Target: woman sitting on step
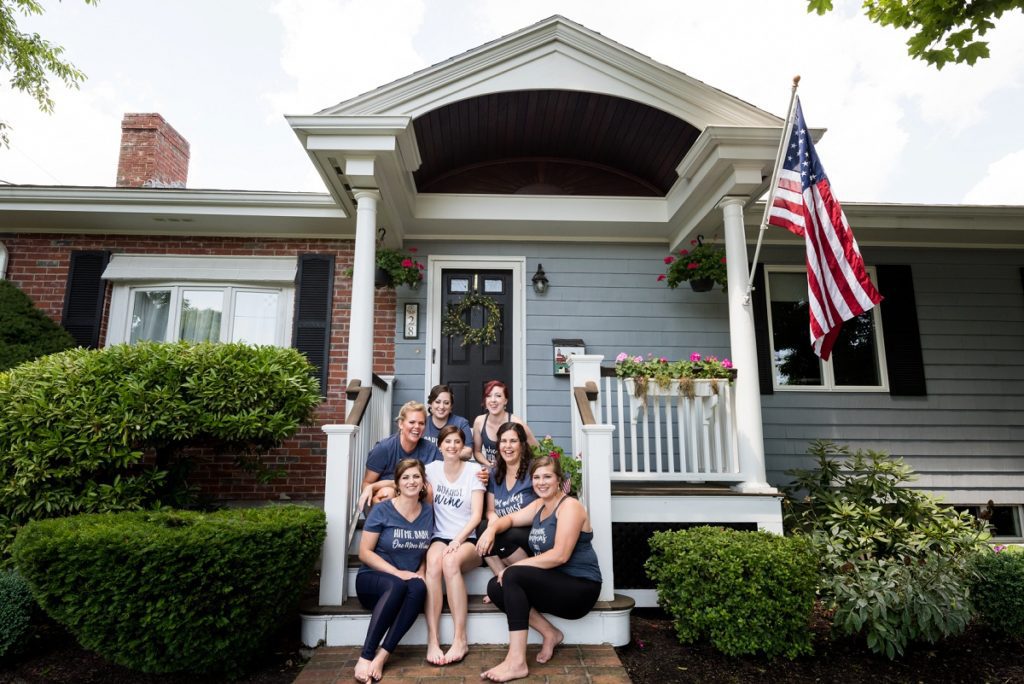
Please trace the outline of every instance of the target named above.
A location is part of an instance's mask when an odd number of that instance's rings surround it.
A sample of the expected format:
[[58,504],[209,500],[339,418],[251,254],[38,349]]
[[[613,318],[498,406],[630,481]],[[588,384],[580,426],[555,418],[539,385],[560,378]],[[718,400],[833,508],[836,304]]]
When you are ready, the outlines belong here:
[[425,465],[414,457],[399,461],[394,474],[397,496],[372,508],[365,522],[359,546],[359,558],[362,563],[356,578],[357,596],[363,607],[373,611],[367,633],[354,675],[358,682],[381,679],[385,662],[422,611],[427,591],[425,581],[425,557],[430,542],[434,519],[432,507],[422,502],[426,495]]
[[508,409],[510,398],[507,386],[499,380],[492,380],[484,384],[482,404],[487,412],[476,417],[473,424],[474,442],[474,456],[479,464],[489,468],[497,463],[498,441],[497,430],[506,423],[512,422],[522,425],[526,435],[524,442],[536,447],[538,442],[530,429],[521,418],[512,414]]
[[490,527],[498,519],[522,509],[537,498],[528,472],[532,454],[527,443],[527,434],[521,423],[507,422],[499,427],[497,434],[498,458],[488,482],[485,511],[487,527],[481,534],[476,548],[496,575],[507,566],[528,556],[528,527],[512,527],[497,535]]
[[[434,524],[433,536],[426,560],[426,583],[427,661],[437,666],[460,662],[468,652],[467,626],[468,598],[463,573],[481,565],[475,548],[477,528],[483,514],[485,486],[478,477],[481,467],[474,462],[464,462],[461,458],[465,444],[460,425],[451,424],[442,428],[438,436],[438,443],[444,458],[426,465],[427,480],[433,492]],[[447,593],[449,608],[454,624],[454,634],[450,649],[443,654],[440,645],[439,627],[443,600],[442,576]]]
[[536,629],[544,639],[536,661],[544,664],[552,658],[554,650],[563,640],[563,634],[541,614],[548,613],[564,619],[580,619],[593,609],[601,590],[601,575],[596,554],[592,546],[593,531],[586,511],[579,501],[565,494],[562,489],[563,474],[558,460],[545,455],[534,460],[530,467],[533,486],[539,498],[518,512],[501,518],[489,527],[499,533],[513,526],[533,523],[528,537],[533,555],[513,564],[491,579],[487,589],[489,597],[507,616],[509,632],[509,648],[504,661],[480,675],[484,679],[501,682],[527,677],[529,672],[526,656],[528,627]]
[[436,460],[441,460],[441,455],[435,444],[423,439],[427,417],[427,409],[423,404],[415,401],[408,401],[401,407],[397,420],[397,432],[379,441],[369,452],[362,484],[362,491],[358,502],[360,510],[369,504],[375,504],[382,500],[387,500],[395,495],[395,474],[397,465],[402,459],[415,458],[425,465]]

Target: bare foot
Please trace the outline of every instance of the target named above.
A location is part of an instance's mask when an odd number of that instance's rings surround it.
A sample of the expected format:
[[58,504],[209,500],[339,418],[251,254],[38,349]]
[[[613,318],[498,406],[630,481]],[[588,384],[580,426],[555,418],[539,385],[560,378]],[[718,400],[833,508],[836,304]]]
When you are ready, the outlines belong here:
[[439,645],[440,644],[428,644],[427,648],[426,659],[430,664],[438,666],[445,665],[447,661],[445,656]]
[[529,674],[528,666],[524,663],[512,663],[504,661],[493,668],[480,674],[481,679],[497,682],[506,682],[527,677]]
[[564,636],[562,632],[556,629],[553,634],[543,634],[543,641],[541,649],[536,657],[536,661],[542,664],[548,662],[553,656],[555,648],[562,643]]
[[489,596],[485,594],[482,599],[483,604],[490,604],[491,600]]
[[360,657],[355,667],[354,674],[354,678],[359,682],[364,683],[369,681],[369,673],[371,662],[364,658]]
[[380,649],[374,659],[370,664],[369,671],[370,678],[374,681],[380,681],[383,675],[383,668],[390,654],[383,649]]
[[444,654],[445,664],[454,664],[462,661],[468,653],[468,644],[464,643],[453,643],[449,650]]

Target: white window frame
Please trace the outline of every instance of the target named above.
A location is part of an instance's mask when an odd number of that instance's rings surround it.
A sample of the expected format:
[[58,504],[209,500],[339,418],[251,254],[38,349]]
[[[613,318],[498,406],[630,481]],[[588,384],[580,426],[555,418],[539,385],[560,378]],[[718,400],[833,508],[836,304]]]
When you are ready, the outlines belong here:
[[[222,291],[223,302],[219,341],[229,341],[232,330],[235,298],[237,292],[273,292],[278,294],[278,309],[275,320],[274,346],[290,347],[294,297],[294,282],[297,260],[293,257],[222,257],[162,255],[114,255],[103,277],[113,283],[105,346],[129,342],[131,335],[131,316],[136,292],[171,290],[171,309],[168,316],[168,341],[178,340],[182,293],[186,290]],[[244,279],[234,280],[231,276],[244,274]],[[167,277],[169,273],[175,273],[180,277],[172,279]]]
[[[805,266],[765,266],[765,292],[768,323],[768,340],[773,390],[783,392],[848,392],[889,393],[888,378],[880,306],[876,305],[871,311],[878,361],[880,384],[864,386],[846,385],[836,385],[831,358],[827,361],[819,361],[822,365],[822,385],[782,385],[777,382],[778,375],[775,363],[774,336],[774,324],[771,307],[771,273],[795,273],[806,274]],[[874,267],[868,265],[867,270],[873,282],[878,282]]]

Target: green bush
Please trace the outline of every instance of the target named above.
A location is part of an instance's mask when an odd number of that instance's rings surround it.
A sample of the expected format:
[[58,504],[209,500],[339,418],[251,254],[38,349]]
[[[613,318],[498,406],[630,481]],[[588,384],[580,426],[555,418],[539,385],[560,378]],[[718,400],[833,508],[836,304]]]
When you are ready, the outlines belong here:
[[790,658],[812,652],[812,636],[809,625],[818,577],[816,560],[806,539],[781,537],[764,532],[740,532],[721,528],[700,527],[688,530],[656,532],[650,542],[653,553],[645,565],[648,576],[655,582],[660,604],[673,619],[680,641],[687,644],[706,637],[723,653],[734,656],[761,652],[770,656],[783,655]]
[[41,356],[62,351],[75,346],[75,342],[69,333],[55,323],[32,303],[29,297],[9,281],[0,279],[0,370],[5,370]]
[[1016,638],[1024,638],[1024,553],[1010,551],[1005,548],[997,553],[983,553],[978,556],[976,565],[977,573],[972,586],[972,599],[981,620],[996,630]]
[[833,624],[842,634],[863,634],[870,649],[894,659],[910,641],[921,640],[932,643],[963,631],[971,618],[970,585],[973,562],[989,535],[973,516],[940,505],[934,496],[904,486],[915,478],[913,470],[900,459],[875,451],[849,453],[848,448],[825,441],[815,441],[807,451],[817,459],[816,469],[789,471],[796,480],[787,490],[786,524],[811,540],[821,559],[819,597],[835,611]]
[[84,515],[30,522],[21,529],[13,546],[14,562],[29,583],[40,607],[74,634],[81,645],[120,665],[146,672],[240,672],[307,586],[324,538],[325,520],[322,510],[297,506],[271,506],[262,508],[225,510],[207,514],[184,511],[138,512]]
[[[232,344],[143,343],[96,350],[76,349],[32,361],[0,374],[0,561],[4,558],[17,527],[29,520],[88,512],[108,512],[187,503],[187,476],[191,462],[187,446],[207,446],[232,453],[249,462],[257,461],[258,454],[279,444],[309,418],[320,399],[318,385],[305,358],[297,350]],[[145,453],[155,454],[152,465],[141,465]]]
[[17,573],[10,571],[0,571],[0,662],[20,653],[28,636],[34,601],[25,580]]

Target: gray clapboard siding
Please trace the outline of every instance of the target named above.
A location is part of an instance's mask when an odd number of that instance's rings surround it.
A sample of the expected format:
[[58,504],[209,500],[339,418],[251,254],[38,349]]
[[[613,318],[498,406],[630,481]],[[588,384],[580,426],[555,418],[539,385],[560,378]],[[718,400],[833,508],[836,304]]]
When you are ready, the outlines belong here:
[[[882,393],[777,392],[762,399],[769,481],[787,482],[786,469],[810,467],[811,461],[803,451],[811,438],[830,438],[854,448],[873,449],[903,456],[920,474],[916,486],[932,489],[952,502],[979,503],[992,499],[998,503],[1024,503],[1024,357],[1024,302],[1019,273],[1024,253],[1004,251],[864,248],[866,263],[908,264],[912,266],[928,397],[892,397]],[[789,254],[777,247],[766,250],[765,263],[795,263]]]

